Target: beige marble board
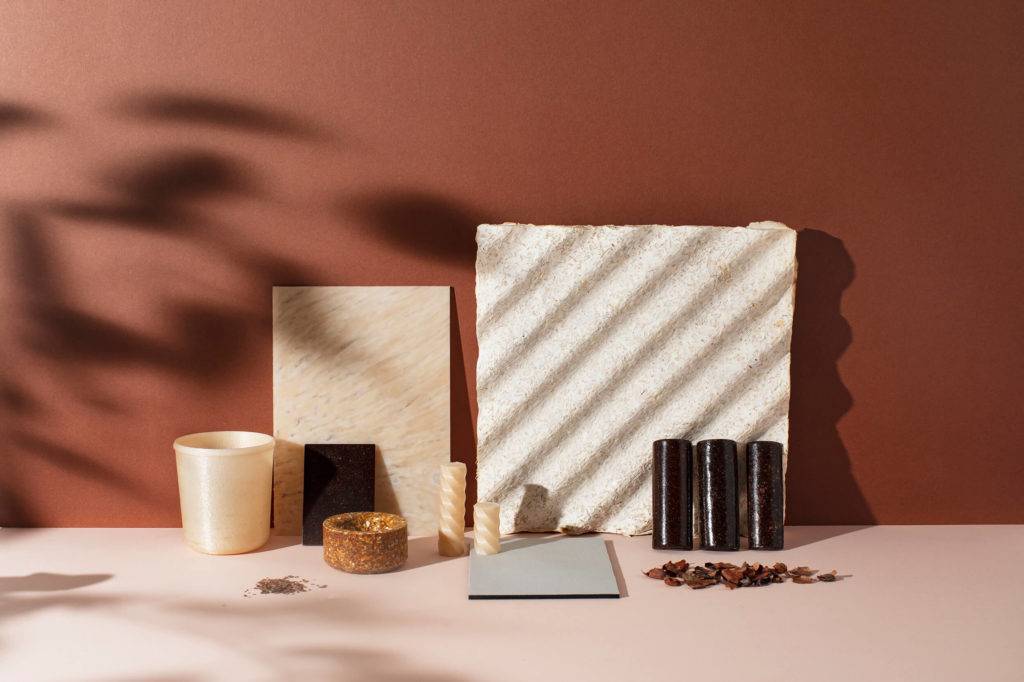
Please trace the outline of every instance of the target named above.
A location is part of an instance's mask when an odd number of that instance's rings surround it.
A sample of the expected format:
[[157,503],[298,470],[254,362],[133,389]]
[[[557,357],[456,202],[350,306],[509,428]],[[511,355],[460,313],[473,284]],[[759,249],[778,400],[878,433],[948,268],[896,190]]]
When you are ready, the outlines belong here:
[[278,440],[274,471],[274,509],[276,533],[288,535],[301,534],[304,443],[375,443],[377,447],[375,502],[377,510],[398,513],[408,520],[410,535],[430,535],[437,529],[437,470],[450,456],[450,291],[448,287],[432,286],[390,287],[337,286],[333,287],[274,287],[273,298],[274,434]]
[[[598,531],[637,534],[651,531],[651,449],[653,440],[670,437],[735,439],[742,451],[746,440],[779,440],[788,451],[789,365],[796,269],[796,233],[781,223],[764,222],[738,227],[481,225],[477,232],[478,435],[477,498],[501,504],[501,531]],[[745,488],[741,495],[741,518],[745,520]]]

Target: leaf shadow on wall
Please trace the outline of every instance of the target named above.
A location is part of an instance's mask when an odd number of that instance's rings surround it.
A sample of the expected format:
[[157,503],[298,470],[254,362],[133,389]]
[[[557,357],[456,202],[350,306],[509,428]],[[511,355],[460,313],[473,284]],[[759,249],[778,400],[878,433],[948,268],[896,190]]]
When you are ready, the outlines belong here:
[[222,96],[212,96],[198,92],[159,92],[136,93],[120,100],[110,110],[117,116],[151,123],[224,128],[244,133],[289,138],[311,142],[321,142],[333,140],[335,135],[326,129],[285,112],[239,100],[228,99]]
[[[123,416],[134,407],[111,388],[105,379],[111,371],[153,370],[206,387],[236,372],[259,338],[270,338],[270,288],[274,285],[305,283],[299,266],[259,247],[244,235],[234,236],[230,226],[211,217],[208,202],[258,200],[270,191],[256,180],[255,165],[239,155],[198,145],[138,153],[97,172],[102,194],[16,202],[2,207],[12,245],[13,337],[27,362],[11,362],[4,366],[0,397],[5,407],[4,430],[17,436],[11,443],[20,454],[55,468],[70,469],[74,474],[155,508],[176,506],[171,498],[152,495],[145,481],[105,464],[100,453],[60,449],[43,437],[38,416],[79,404],[76,409]],[[134,324],[86,307],[62,265],[70,253],[64,241],[112,229],[125,231],[124,241],[172,236],[188,248],[212,257],[245,288],[228,296],[212,296],[197,281],[192,293],[163,295],[164,325]],[[232,126],[245,133],[295,137],[297,143],[308,144],[314,127],[303,128],[298,121],[252,106],[240,109],[234,102],[217,109],[215,100],[206,100],[219,126]],[[32,526],[47,522],[33,508],[30,497],[18,483],[19,471],[13,470],[0,481],[0,525]],[[0,102],[0,131],[51,125],[54,118],[25,105]],[[91,258],[105,258],[143,291],[158,287],[166,275],[148,267],[128,268],[118,254],[92,250]],[[201,120],[201,111],[190,118],[168,104],[167,120],[188,125]],[[157,107],[138,116],[148,125],[161,118],[161,110]],[[46,382],[57,380],[59,392]],[[154,251],[167,242],[152,242]]]
[[452,263],[464,268],[473,269],[476,253],[476,227],[486,220],[469,209],[445,198],[428,193],[412,191],[385,190],[377,193],[352,200],[340,199],[337,205],[339,215],[343,218],[350,210],[366,224],[373,235],[396,248],[430,260]]
[[787,475],[787,522],[791,524],[873,524],[875,519],[852,472],[850,455],[838,430],[838,423],[853,405],[853,398],[840,377],[838,362],[852,341],[852,330],[841,311],[842,294],[855,278],[855,263],[841,240],[821,230],[806,229],[799,232],[797,242],[798,280],[792,343],[792,385],[790,409],[790,454]]
[[47,128],[56,125],[56,119],[50,114],[42,110],[10,101],[0,101],[0,134],[18,129]]
[[[422,192],[385,190],[377,193],[352,199],[340,198],[336,205],[339,220],[346,221],[353,213],[372,235],[391,246],[426,259],[454,265],[469,272],[475,268],[476,244],[476,226],[487,221],[469,208],[439,196]],[[476,500],[476,441],[471,408],[471,396],[475,389],[470,383],[465,368],[465,354],[459,307],[463,308],[463,315],[468,304],[474,302],[475,292],[452,286],[451,291],[450,342],[450,395],[451,461],[462,462],[467,466],[467,499],[466,522],[472,524],[472,506]],[[474,337],[475,321],[471,315],[467,322]]]

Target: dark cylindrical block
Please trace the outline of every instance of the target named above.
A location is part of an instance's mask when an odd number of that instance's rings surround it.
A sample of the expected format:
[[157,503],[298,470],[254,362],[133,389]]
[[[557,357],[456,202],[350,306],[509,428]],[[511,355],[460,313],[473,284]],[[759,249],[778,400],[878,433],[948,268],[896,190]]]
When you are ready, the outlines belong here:
[[747,477],[747,509],[749,544],[750,549],[781,550],[784,546],[784,520],[783,449],[781,443],[769,441],[748,442],[746,455]]
[[700,520],[701,548],[707,550],[735,551],[739,549],[738,490],[736,444],[733,440],[715,439],[698,442],[696,449],[701,509]]
[[653,527],[652,548],[657,549],[692,549],[693,524],[692,517],[692,474],[693,458],[691,442],[679,439],[664,439],[653,442]]

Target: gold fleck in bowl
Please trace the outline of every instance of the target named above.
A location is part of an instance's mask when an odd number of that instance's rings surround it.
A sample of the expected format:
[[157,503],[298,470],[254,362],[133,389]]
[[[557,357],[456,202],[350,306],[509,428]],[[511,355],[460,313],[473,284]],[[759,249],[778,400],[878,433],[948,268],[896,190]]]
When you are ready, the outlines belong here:
[[408,557],[407,524],[404,518],[393,514],[381,512],[352,512],[331,516],[323,522],[324,561],[334,568],[350,573],[365,574],[384,573],[395,569],[404,564]]

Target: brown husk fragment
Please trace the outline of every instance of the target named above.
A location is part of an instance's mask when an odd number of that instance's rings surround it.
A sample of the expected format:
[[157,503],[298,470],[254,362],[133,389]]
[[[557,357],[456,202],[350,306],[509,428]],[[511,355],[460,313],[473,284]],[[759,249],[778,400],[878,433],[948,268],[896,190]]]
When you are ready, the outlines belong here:
[[806,577],[814,575],[817,571],[817,570],[802,566],[790,570],[789,573],[792,576],[799,576]]
[[752,564],[746,563],[741,566],[726,562],[706,562],[702,565],[692,565],[682,559],[674,562],[670,561],[659,567],[652,568],[644,573],[648,577],[661,580],[667,585],[677,587],[684,584],[693,589],[703,589],[720,583],[726,588],[731,590],[741,587],[753,587],[785,582],[788,579],[797,584],[810,584],[818,582],[835,582],[839,577],[836,570],[814,576],[819,571],[805,566],[800,566],[790,569],[781,561],[770,566],[756,562]]
[[687,573],[683,579],[687,586],[688,586],[692,589],[701,589],[717,584],[717,579],[708,577],[700,577],[693,573]]

